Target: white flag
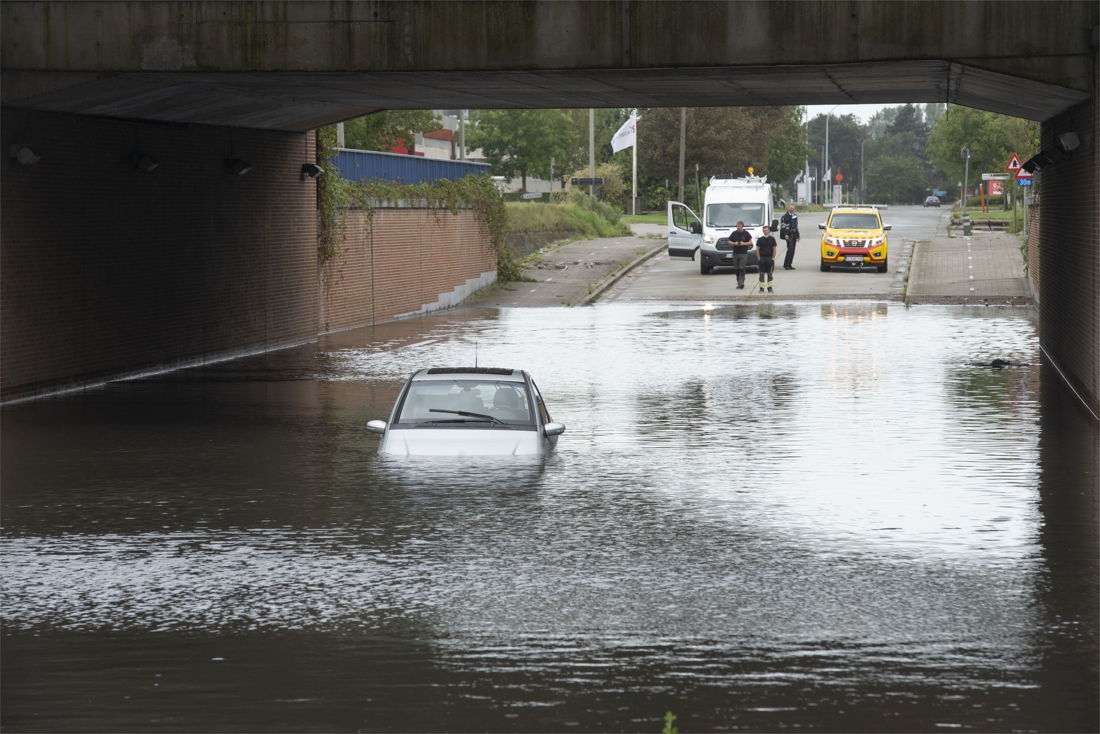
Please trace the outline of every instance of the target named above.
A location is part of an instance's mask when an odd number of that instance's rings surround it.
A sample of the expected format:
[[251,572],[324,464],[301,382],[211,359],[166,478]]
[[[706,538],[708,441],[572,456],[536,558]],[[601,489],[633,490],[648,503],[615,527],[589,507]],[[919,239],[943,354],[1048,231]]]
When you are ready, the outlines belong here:
[[628,147],[636,146],[636,117],[632,114],[631,116],[615,134],[612,139],[611,143],[614,154]]

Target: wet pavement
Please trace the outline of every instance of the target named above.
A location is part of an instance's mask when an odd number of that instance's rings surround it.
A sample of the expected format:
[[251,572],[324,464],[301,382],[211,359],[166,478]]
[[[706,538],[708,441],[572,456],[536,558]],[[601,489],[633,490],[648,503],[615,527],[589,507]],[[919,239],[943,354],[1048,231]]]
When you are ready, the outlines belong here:
[[[468,309],[327,336],[317,344],[1,409],[3,700],[0,723],[5,731],[111,730],[660,731],[670,710],[680,731],[808,729],[830,731],[1097,730],[1097,501],[1098,431],[1044,366],[1027,308],[838,303],[687,305],[611,303],[596,308]],[[566,433],[545,462],[386,460],[364,422],[385,417],[406,375],[421,366],[470,364],[476,341],[480,363],[528,369]],[[995,358],[1028,365],[1003,369],[970,366]]]

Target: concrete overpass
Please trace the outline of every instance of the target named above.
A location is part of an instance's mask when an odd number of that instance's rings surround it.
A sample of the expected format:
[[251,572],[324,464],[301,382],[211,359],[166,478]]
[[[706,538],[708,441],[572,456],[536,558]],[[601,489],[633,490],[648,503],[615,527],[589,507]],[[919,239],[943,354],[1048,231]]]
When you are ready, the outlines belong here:
[[[1052,148],[1061,133],[1076,132],[1085,142],[1072,157],[1041,173],[1043,252],[1059,252],[1043,262],[1042,338],[1048,354],[1095,412],[1100,412],[1100,267],[1095,140],[1100,5],[1092,0],[888,3],[858,2],[523,2],[489,0],[476,2],[7,2],[0,6],[0,86],[5,150],[12,142],[44,148],[43,166],[4,167],[4,294],[21,261],[10,253],[35,246],[36,224],[25,208],[59,187],[112,186],[111,167],[151,140],[178,152],[170,173],[201,187],[217,161],[246,145],[252,162],[268,156],[274,170],[295,170],[309,143],[292,135],[382,109],[950,102],[1043,121],[1043,148]],[[135,241],[152,236],[173,217],[152,199],[145,200],[138,228],[126,186],[145,186],[122,177],[115,198],[95,201]],[[242,227],[249,214],[225,210],[222,199],[195,192],[207,215]],[[4,322],[24,318],[34,299],[4,295]],[[298,184],[265,179],[270,187],[252,205],[272,205]],[[80,230],[88,240],[88,191],[70,193],[82,208]],[[93,160],[87,147],[118,147],[113,157]],[[306,248],[310,224],[299,222],[303,243]],[[58,258],[71,253],[58,234]],[[52,183],[31,183],[53,169]],[[55,153],[69,155],[67,172]]]
[[2,102],[25,109],[163,121],[302,131],[382,109],[546,107],[701,106],[901,102],[951,102],[1042,121],[1091,96],[1090,35],[1100,19],[1095,2],[712,2],[553,2],[5,2],[2,6]]

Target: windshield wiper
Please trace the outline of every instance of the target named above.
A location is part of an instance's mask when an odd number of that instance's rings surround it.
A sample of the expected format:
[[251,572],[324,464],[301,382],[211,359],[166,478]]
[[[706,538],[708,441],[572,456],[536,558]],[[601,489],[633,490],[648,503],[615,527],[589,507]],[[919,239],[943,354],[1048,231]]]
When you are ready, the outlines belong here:
[[429,409],[429,412],[443,413],[461,415],[459,416],[478,418],[490,421],[495,424],[506,425],[504,422],[490,415],[463,411],[459,411],[436,409]]

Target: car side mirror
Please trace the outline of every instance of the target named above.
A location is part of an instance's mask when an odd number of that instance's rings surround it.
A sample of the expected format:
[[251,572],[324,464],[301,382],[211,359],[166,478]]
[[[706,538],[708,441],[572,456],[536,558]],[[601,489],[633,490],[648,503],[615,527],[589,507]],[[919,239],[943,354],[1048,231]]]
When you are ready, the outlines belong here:
[[544,433],[547,437],[558,436],[565,432],[566,428],[564,424],[553,422],[545,424],[544,429],[543,428]]
[[702,234],[702,227],[701,223],[697,222],[692,222],[689,226],[689,232],[692,234]]
[[373,433],[382,434],[386,431],[387,425],[386,421],[376,420],[372,420],[367,423],[367,430]]
[[883,225],[883,229],[884,231],[888,231],[891,230],[892,226],[893,225]]
[[824,223],[819,223],[818,225],[819,229],[824,230],[826,229],[826,224]]
[[773,219],[771,223],[770,229],[774,232],[779,230],[779,220],[777,219]]

